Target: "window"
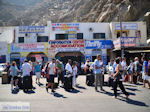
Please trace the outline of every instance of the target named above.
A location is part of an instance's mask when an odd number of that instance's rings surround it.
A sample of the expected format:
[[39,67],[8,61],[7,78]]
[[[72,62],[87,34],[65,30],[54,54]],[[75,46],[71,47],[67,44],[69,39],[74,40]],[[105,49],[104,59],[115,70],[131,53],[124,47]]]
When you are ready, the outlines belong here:
[[105,33],[93,33],[93,39],[105,39]]
[[18,39],[18,43],[24,43],[24,37],[19,37]]
[[48,36],[37,36],[37,42],[48,42]]
[[68,34],[56,34],[56,40],[59,40],[68,39]]
[[[122,37],[128,37],[128,31],[122,31]],[[117,31],[117,36],[116,34],[117,38],[121,37],[121,31]]]
[[83,39],[83,33],[77,33],[77,39]]

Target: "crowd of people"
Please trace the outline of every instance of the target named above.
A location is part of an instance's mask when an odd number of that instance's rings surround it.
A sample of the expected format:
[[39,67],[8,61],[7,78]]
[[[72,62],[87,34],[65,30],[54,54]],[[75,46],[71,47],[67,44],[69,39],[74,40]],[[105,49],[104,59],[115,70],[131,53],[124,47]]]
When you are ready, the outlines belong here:
[[[16,86],[15,89],[19,89],[20,88],[18,83],[22,83],[20,82],[22,81],[19,82],[18,73],[21,73],[22,80],[23,86],[23,90],[26,92],[31,89],[33,88],[33,84],[32,77],[35,73],[36,77],[36,84],[40,85],[40,81],[41,77],[45,78],[47,79],[46,88],[47,93],[50,87],[53,94],[55,91],[56,86],[60,86],[64,88],[67,91],[71,91],[78,85],[77,83],[77,79],[79,71],[80,69],[80,73],[86,74],[86,79],[87,85],[95,85],[95,91],[99,91],[97,87],[100,87],[100,91],[105,91],[103,87],[104,79],[104,70],[106,66],[104,65],[102,60],[101,55],[97,55],[97,57],[93,63],[90,63],[90,61],[88,58],[85,63],[81,62],[80,68],[79,65],[76,61],[68,60],[67,64],[62,64],[64,63],[59,60],[53,59],[49,62],[43,65],[37,61],[35,65],[30,61],[25,60],[20,70],[16,67],[16,62],[12,62],[12,64],[11,65],[7,65],[7,72],[8,70],[10,77],[11,75],[11,88],[12,92],[14,90],[14,86]],[[128,81],[131,83],[137,84],[139,80],[143,80],[143,86],[144,88],[147,82],[150,89],[150,60],[148,61],[146,57],[142,57],[140,61],[138,57],[135,57],[134,61],[130,60],[130,61],[129,65],[128,63],[127,65],[126,58],[121,58],[119,57],[114,60],[113,59],[109,62],[107,66],[109,77],[109,86],[111,86],[114,91],[114,95],[116,99],[117,95],[117,90],[118,84],[122,92],[126,95],[127,99],[129,95],[128,93],[125,89],[123,85],[123,81]],[[56,76],[58,80],[56,83],[55,80]]]
[[[127,64],[126,59],[126,58],[121,59],[122,58],[118,58],[120,59],[120,65],[122,66],[122,77],[123,81],[132,83],[133,84],[138,84],[139,82],[143,82],[143,86],[144,88],[147,82],[148,84],[149,89],[150,87],[150,60],[146,59],[148,58],[144,56],[141,59],[141,60],[137,57],[134,58],[134,60],[130,60],[129,64]],[[110,77],[110,83],[112,82],[111,80],[113,80],[113,75],[115,71],[116,65],[117,65],[115,61],[112,59],[108,64],[108,69]]]

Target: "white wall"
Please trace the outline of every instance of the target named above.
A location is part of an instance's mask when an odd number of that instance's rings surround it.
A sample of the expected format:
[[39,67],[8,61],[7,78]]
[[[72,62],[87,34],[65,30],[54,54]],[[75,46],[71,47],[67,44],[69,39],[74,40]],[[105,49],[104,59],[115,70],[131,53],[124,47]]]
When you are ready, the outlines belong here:
[[[76,32],[79,33],[83,33],[83,38],[86,39],[93,39],[93,33],[105,33],[106,37],[106,39],[110,39],[111,37],[109,25],[109,23],[79,23],[79,31]],[[50,32],[50,40],[55,40],[55,34],[64,34],[67,32],[63,31],[52,31],[52,24],[50,25],[49,23],[49,25],[51,28],[50,28],[52,32]],[[88,30],[90,29],[88,28],[92,28],[94,30],[92,32]]]
[[[26,34],[29,36],[25,36],[25,33],[19,33],[19,27],[16,27],[15,31],[16,29],[16,34],[15,39],[16,37],[15,42],[16,43],[18,43],[18,37],[24,37],[24,43],[37,43],[37,34],[35,33],[30,33]],[[50,30],[51,29],[47,26],[45,26],[45,32],[43,33],[38,33],[39,36],[49,36]]]

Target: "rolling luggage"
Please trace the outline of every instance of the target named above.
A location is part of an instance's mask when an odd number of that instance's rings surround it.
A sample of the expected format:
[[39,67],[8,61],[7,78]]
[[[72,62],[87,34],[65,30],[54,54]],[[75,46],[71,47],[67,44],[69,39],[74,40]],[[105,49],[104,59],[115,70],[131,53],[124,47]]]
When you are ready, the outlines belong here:
[[95,79],[93,74],[87,74],[86,79],[86,84],[89,86],[93,86]]
[[23,89],[23,82],[22,77],[18,77],[18,85],[19,89]]
[[114,85],[113,80],[115,80],[111,77],[109,77],[108,81],[108,85],[109,87],[113,87]]
[[65,76],[64,79],[64,88],[67,92],[68,91],[72,88],[72,86],[71,83],[72,85],[71,81],[71,77],[69,77]]
[[[58,83],[54,83],[54,89],[58,88]],[[51,88],[51,86],[48,87]],[[46,86],[48,85],[47,83]]]
[[8,77],[7,72],[3,72],[2,75],[2,84],[8,84]]
[[24,76],[23,79],[23,89],[32,89],[33,88],[32,83],[32,77],[30,76]]

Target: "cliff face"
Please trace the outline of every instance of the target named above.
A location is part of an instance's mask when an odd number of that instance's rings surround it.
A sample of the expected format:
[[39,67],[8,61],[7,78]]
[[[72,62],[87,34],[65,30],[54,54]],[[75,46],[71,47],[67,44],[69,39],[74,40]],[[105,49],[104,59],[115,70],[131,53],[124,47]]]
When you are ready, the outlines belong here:
[[23,5],[18,3],[20,2],[16,2],[16,4],[10,0],[6,0],[4,3],[4,0],[0,0],[0,6],[4,9],[0,11],[0,23],[6,22],[6,25],[46,25],[46,22],[51,20],[53,22],[103,22],[118,21],[118,16],[120,15],[122,19],[122,21],[131,21],[142,20],[146,12],[150,11],[150,0],[29,0],[26,2],[27,0],[24,0],[25,4],[30,4],[28,5]]
[[[77,22],[78,21],[91,22],[103,22],[118,21],[118,17],[119,15],[121,16],[123,21],[135,21],[143,18],[144,14],[149,11],[150,11],[150,1],[148,0],[88,0],[90,1],[86,2],[82,5],[80,5],[80,7],[77,5],[76,7],[76,5],[72,7],[72,10],[62,17],[59,17],[61,18],[57,21],[74,21],[73,16],[76,17]],[[82,2],[82,0],[79,1]],[[79,8],[75,8],[78,7],[79,7]]]

